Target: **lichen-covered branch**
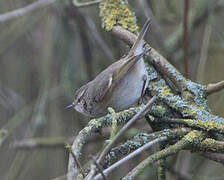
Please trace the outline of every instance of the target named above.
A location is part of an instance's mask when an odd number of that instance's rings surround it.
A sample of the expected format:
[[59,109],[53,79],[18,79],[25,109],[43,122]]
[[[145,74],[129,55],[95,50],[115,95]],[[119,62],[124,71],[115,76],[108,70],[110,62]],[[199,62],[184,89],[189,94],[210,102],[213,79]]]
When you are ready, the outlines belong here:
[[105,168],[109,167],[111,165],[122,157],[128,154],[142,146],[148,142],[160,137],[167,137],[167,141],[180,138],[187,134],[191,129],[187,128],[178,128],[176,129],[166,129],[149,134],[145,133],[141,133],[133,137],[133,139],[129,140],[126,142],[112,149],[104,159],[101,164],[102,167]]
[[199,143],[203,140],[203,133],[202,133],[199,131],[191,131],[186,135],[179,141],[175,144],[168,147],[150,156],[146,159],[143,161],[130,172],[121,180],[126,180],[135,178],[137,176],[141,173],[142,173],[144,169],[148,166],[161,159],[169,156],[175,154],[181,150],[191,146],[194,146]]
[[199,150],[203,152],[213,152],[224,153],[224,141],[219,141],[209,138],[207,138],[201,142],[199,146]]
[[[72,150],[77,158],[78,159],[79,159],[83,149],[84,144],[85,146],[86,141],[90,135],[91,136],[94,133],[98,131],[104,127],[112,125],[113,117],[111,114],[107,114],[107,115],[101,118],[91,120],[85,128],[79,132],[79,135],[78,135],[73,143],[72,148]],[[117,118],[117,123],[120,124],[124,123],[131,119],[141,108],[142,107],[138,107],[134,108],[130,108],[129,110],[126,110],[116,114]],[[69,161],[68,168],[68,172],[73,172],[69,174],[71,176],[67,179],[72,179],[77,176],[76,166],[75,168],[74,163],[72,156],[71,158],[70,156]]]

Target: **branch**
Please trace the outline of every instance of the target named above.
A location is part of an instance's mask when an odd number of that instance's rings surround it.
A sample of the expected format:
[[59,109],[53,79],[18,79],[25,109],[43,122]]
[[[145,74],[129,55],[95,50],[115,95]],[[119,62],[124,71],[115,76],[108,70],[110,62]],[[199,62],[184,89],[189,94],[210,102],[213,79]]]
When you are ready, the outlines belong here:
[[195,141],[199,142],[198,141],[202,135],[202,133],[198,131],[191,131],[179,141],[175,144],[168,147],[150,156],[139,164],[139,165],[126,175],[123,179],[124,180],[132,179],[134,178],[142,172],[147,166],[151,165],[155,162],[159,160],[167,157],[171,155],[175,154],[181,150],[186,148],[195,143]]
[[224,141],[218,141],[210,138],[206,138],[206,139],[202,141],[199,145],[200,151],[205,152],[213,152],[220,153],[224,153]]
[[155,101],[156,101],[156,97],[154,96],[155,97],[151,98],[149,102],[144,106],[140,112],[139,112],[126,124],[124,126],[115,136],[111,142],[107,145],[101,154],[98,160],[97,160],[99,164],[101,162],[106,155],[117,141],[133,124],[137,120],[145,116],[150,110],[150,108]]
[[38,9],[43,8],[47,6],[52,4],[58,0],[39,0],[25,7],[19,9],[13,10],[15,11],[8,12],[4,14],[0,14],[0,23],[14,19],[18,18],[28,13]]
[[[124,158],[114,164],[105,170],[103,171],[104,175],[108,176],[109,172],[110,173],[116,168],[120,166],[124,163],[131,159],[140,154],[144,151],[148,149],[153,145],[159,142],[161,142],[167,140],[167,137],[161,137],[159,138],[158,138],[146,144],[140,148],[130,154]],[[99,174],[94,177],[94,180],[98,180],[103,178],[102,177],[101,174]]]
[[158,123],[164,123],[162,122],[171,123],[183,124],[185,125],[192,128],[198,128],[207,132],[216,132],[222,134],[224,134],[224,125],[222,125],[215,123],[209,122],[205,122],[201,120],[195,119],[185,119],[169,118],[165,118],[163,119],[159,119],[153,120],[153,122]]
[[155,140],[157,138],[162,137],[164,136],[168,138],[167,140],[169,141],[172,140],[176,140],[182,137],[192,130],[188,128],[178,128],[176,129],[163,129],[165,130],[155,132],[150,134],[144,133],[137,134],[134,138],[112,149],[104,159],[101,164],[101,166],[105,169],[107,168],[120,159],[121,159],[121,157],[126,155],[132,152],[142,146],[148,142]]
[[[145,116],[150,110],[150,108],[155,101],[156,101],[156,97],[154,95],[154,97],[150,99],[148,103],[134,116],[132,118],[128,123],[124,125],[122,129],[117,133],[113,139],[104,149],[97,160],[98,165],[108,153],[111,149],[113,146],[117,141],[131,126],[137,120]],[[87,180],[91,180],[92,178],[95,174],[95,168],[93,169],[91,169],[90,172],[85,179]],[[113,117],[112,119],[114,119]]]
[[211,84],[210,84],[206,87],[205,92],[207,96],[220,91],[224,89],[224,80],[221,81],[217,83]]
[[[100,129],[101,129],[104,127],[111,126],[112,124],[112,118],[111,114],[107,114],[106,116],[100,118],[94,119],[91,120],[85,128],[80,131],[78,135],[74,141],[72,146],[72,150],[78,159],[80,158],[83,148],[87,141],[87,139]],[[116,113],[117,120],[118,124],[126,123],[128,121],[138,112],[140,111],[141,107],[137,107],[135,108],[131,108],[127,110],[121,111],[123,112]],[[73,180],[76,176],[77,174],[76,167],[74,167],[74,161],[71,155],[70,155],[69,159],[68,168],[68,180]]]

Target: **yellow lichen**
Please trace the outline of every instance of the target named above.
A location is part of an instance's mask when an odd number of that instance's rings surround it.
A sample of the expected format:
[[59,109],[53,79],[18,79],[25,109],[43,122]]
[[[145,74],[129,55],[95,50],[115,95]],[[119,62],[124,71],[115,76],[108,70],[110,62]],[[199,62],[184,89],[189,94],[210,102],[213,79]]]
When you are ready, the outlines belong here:
[[100,15],[102,19],[102,25],[105,30],[110,31],[113,27],[113,26],[117,24],[122,26],[124,28],[132,32],[137,32],[138,28],[137,24],[136,23],[136,19],[134,15],[129,8],[126,0],[102,0],[99,6],[100,10]]
[[202,133],[199,131],[194,130],[190,132],[185,136],[184,135],[184,140],[190,143],[194,143],[196,140],[201,139],[198,137],[200,137]]
[[162,98],[168,95],[170,95],[170,89],[164,89],[164,90],[161,94],[161,96]]

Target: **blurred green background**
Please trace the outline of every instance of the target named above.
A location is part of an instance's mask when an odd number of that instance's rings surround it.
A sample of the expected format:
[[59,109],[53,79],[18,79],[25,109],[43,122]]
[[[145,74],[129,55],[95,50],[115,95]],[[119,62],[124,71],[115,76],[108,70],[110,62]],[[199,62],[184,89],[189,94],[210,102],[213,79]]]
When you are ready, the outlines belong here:
[[[63,141],[70,142],[87,123],[89,119],[74,111],[65,110],[64,107],[72,102],[75,90],[93,78],[106,67],[127,52],[128,48],[123,42],[117,39],[110,33],[102,30],[99,14],[98,5],[89,7],[77,8],[70,9],[64,1],[59,0],[52,5],[38,9],[21,17],[8,21],[0,23],[0,160],[0,180],[27,180],[52,179],[65,174],[67,169],[68,153],[64,147]],[[224,1],[210,0],[190,1],[189,20],[191,24],[188,37],[189,47],[188,59],[189,79],[204,84],[220,81],[224,79],[224,25],[223,21],[224,15]],[[183,21],[183,0],[137,0],[129,2],[131,9],[136,13],[137,23],[141,26],[149,15],[152,19],[152,25],[146,37],[147,41],[176,67],[182,72],[184,68],[182,54],[181,29]],[[181,175],[188,179],[224,179],[223,166],[188,152],[183,152],[175,157],[169,158],[170,166],[168,173],[170,179],[178,179]],[[0,14],[26,6],[36,1],[30,0],[0,0]],[[223,91],[209,97],[209,105],[213,113],[223,116],[224,96]],[[95,138],[88,145],[87,154],[97,152],[102,142],[102,138]],[[135,161],[139,162],[141,157],[136,159],[131,163],[127,164],[110,178],[117,179],[133,166]],[[145,132],[149,129],[144,127],[146,122],[140,122],[137,127],[132,129],[126,138],[132,136],[137,132]],[[155,177],[155,169],[153,168],[144,174],[154,180]],[[41,141],[43,146],[36,146],[27,140]]]

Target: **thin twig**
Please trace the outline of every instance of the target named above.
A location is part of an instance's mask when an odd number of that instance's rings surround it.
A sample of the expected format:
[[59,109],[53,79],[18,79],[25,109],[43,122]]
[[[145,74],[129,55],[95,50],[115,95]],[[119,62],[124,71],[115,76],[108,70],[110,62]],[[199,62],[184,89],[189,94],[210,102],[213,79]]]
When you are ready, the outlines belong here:
[[210,84],[206,87],[205,92],[207,96],[212,94],[216,92],[218,92],[224,89],[224,80],[221,81],[217,83],[211,84]]
[[122,129],[116,134],[114,138],[105,148],[102,152],[100,156],[97,161],[99,162],[97,163],[100,163],[106,155],[117,141],[119,137],[125,133],[131,126],[135,121],[145,116],[150,110],[150,108],[155,101],[156,99],[155,95],[154,97],[150,99],[148,103],[143,107],[141,111],[136,114],[129,122],[128,120],[128,123],[124,125]]
[[108,109],[108,110],[110,113],[113,119],[112,122],[112,127],[110,135],[110,140],[112,140],[116,134],[117,130],[117,119],[116,114],[114,110],[115,109],[109,108]]
[[0,14],[0,23],[3,22],[18,18],[24,15],[37,9],[45,7],[51,4],[52,4],[58,0],[39,0],[35,2],[29,5],[28,5],[25,7],[11,11],[4,14]]
[[[120,166],[124,163],[131,159],[140,154],[144,151],[148,149],[153,145],[159,142],[161,142],[167,140],[167,137],[163,136],[163,137],[158,138],[146,144],[140,148],[130,154],[124,158],[119,161],[115,163],[111,166],[105,170],[103,171],[104,175],[108,176],[109,172],[110,173],[116,168]],[[103,177],[99,174],[94,177],[94,180],[98,180],[102,178]]]
[[184,0],[184,14],[183,29],[183,57],[184,73],[186,78],[188,78],[188,18],[189,4],[189,0]]
[[[127,131],[136,120],[141,118],[145,116],[149,111],[152,104],[155,102],[156,99],[155,95],[154,97],[150,99],[148,103],[134,116],[132,118],[128,123],[124,125],[122,129],[117,133],[112,141],[105,147],[97,160],[97,163],[101,164],[100,163],[110,150],[120,137],[122,135]],[[95,174],[95,169],[91,168],[90,172],[89,173],[86,178],[86,180],[91,180],[92,178]]]
[[99,165],[94,157],[92,157],[94,163],[98,169],[101,175],[101,178],[102,176],[104,180],[107,180],[107,178],[101,168],[100,165]]

